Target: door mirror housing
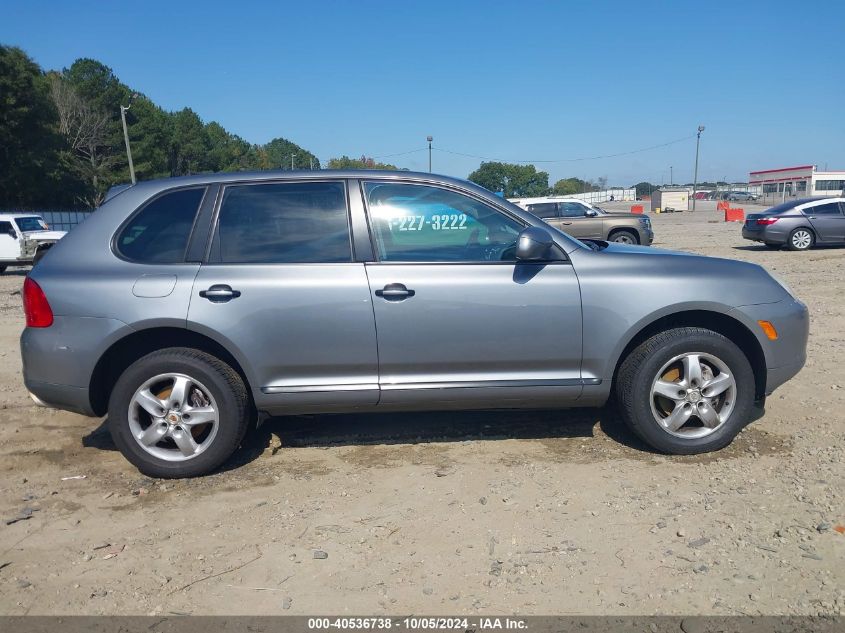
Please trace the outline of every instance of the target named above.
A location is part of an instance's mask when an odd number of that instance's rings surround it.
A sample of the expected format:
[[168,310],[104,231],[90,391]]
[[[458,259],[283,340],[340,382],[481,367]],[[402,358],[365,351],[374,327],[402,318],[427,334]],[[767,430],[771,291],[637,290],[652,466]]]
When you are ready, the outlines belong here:
[[17,235],[15,229],[12,227],[8,229],[7,233],[10,237],[17,238]]
[[596,217],[598,214],[598,212],[592,209],[587,209],[585,212],[586,217]]
[[554,244],[554,240],[547,230],[539,227],[531,226],[521,231],[518,237],[515,256],[519,261],[539,261],[548,259],[551,250]]

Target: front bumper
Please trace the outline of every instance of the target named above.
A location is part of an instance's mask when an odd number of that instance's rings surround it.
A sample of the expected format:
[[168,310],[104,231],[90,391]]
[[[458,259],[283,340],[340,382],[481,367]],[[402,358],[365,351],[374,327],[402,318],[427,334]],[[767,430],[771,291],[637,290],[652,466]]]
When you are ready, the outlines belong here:
[[640,240],[641,245],[651,245],[654,240],[654,231],[650,228],[639,228]]
[[[796,299],[788,299],[780,302],[743,306],[734,309],[736,316],[740,316],[759,341],[764,354],[766,367],[765,395],[769,394],[797,374],[805,363],[807,343],[809,332],[809,313],[806,305]],[[762,320],[771,322],[777,331],[778,339],[773,341],[766,337],[758,323]]]

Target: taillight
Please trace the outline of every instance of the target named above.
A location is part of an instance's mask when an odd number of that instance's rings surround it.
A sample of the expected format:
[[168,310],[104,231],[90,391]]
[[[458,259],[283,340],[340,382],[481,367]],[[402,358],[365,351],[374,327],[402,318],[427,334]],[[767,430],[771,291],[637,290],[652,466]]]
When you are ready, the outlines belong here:
[[40,286],[31,278],[27,277],[24,282],[23,291],[23,305],[26,318],[26,323],[27,327],[40,328],[50,327],[54,321],[52,310],[44,293]]
[[764,226],[771,225],[778,221],[779,218],[759,218],[755,221],[757,225],[762,225]]

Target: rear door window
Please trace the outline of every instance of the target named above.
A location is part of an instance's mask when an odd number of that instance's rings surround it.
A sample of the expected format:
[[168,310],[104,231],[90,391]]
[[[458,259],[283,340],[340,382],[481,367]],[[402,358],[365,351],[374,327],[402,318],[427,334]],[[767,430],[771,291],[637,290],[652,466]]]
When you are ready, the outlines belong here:
[[144,206],[121,230],[116,241],[117,250],[124,258],[141,263],[167,264],[184,262],[185,253],[197,212],[205,191],[203,187],[168,192],[156,198]]
[[312,263],[352,262],[352,254],[345,187],[342,182],[292,182],[227,186],[224,191],[217,227],[212,246],[212,262],[234,264]]
[[807,208],[804,209],[805,215],[816,216],[824,216],[839,215],[841,214],[839,202],[832,202],[830,203],[822,204]]

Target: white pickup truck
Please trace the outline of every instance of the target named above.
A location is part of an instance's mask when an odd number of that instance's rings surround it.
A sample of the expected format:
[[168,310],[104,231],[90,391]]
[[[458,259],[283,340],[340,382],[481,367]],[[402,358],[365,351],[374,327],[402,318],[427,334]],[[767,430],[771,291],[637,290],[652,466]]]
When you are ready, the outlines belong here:
[[9,265],[19,265],[34,264],[38,262],[45,252],[64,236],[67,232],[50,230],[48,226],[40,216],[32,214],[20,213],[22,214],[0,214],[0,273],[4,272]]

